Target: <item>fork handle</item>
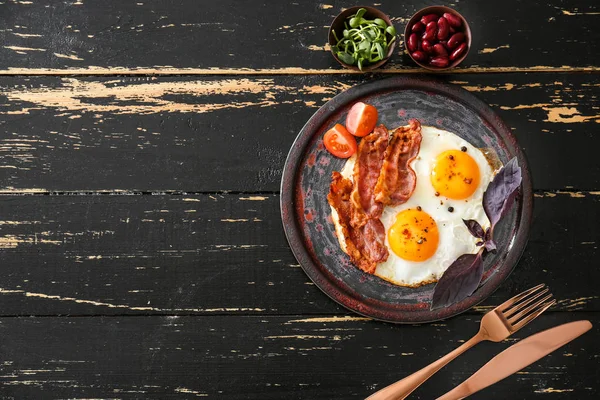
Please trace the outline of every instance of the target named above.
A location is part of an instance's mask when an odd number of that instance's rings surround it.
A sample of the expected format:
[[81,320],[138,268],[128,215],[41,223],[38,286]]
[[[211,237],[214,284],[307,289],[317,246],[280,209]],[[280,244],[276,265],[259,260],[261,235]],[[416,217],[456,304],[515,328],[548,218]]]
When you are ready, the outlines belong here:
[[400,400],[404,399],[429,378],[451,361],[475,345],[484,340],[482,335],[479,333],[468,341],[443,357],[414,373],[382,389],[368,397],[366,400]]

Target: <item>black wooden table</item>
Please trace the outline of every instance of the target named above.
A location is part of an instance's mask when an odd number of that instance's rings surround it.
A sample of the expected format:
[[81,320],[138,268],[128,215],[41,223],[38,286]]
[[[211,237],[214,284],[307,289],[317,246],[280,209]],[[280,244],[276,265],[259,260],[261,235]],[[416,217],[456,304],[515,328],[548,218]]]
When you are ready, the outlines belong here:
[[[564,322],[587,318],[596,325],[591,333],[472,398],[477,399],[599,399],[600,261],[600,160],[600,67],[599,4],[594,0],[532,2],[507,0],[500,3],[469,0],[449,2],[470,21],[474,39],[471,52],[461,67],[438,78],[464,87],[491,105],[513,130],[529,159],[535,186],[535,212],[530,242],[515,272],[488,301],[455,319],[419,326],[395,326],[356,316],[331,301],[309,281],[289,250],[280,221],[278,192],[285,155],[301,127],[317,108],[348,87],[386,75],[423,73],[399,51],[379,74],[352,74],[336,65],[325,44],[328,25],[337,13],[354,2],[263,1],[24,1],[6,0],[0,3],[0,178],[0,268],[0,398],[13,399],[96,398],[359,399],[447,353],[476,332],[482,314],[505,299],[537,283],[546,282],[560,301],[551,311],[504,343],[486,343],[456,360],[417,391],[413,398],[432,399],[455,386],[502,349],[531,333]],[[372,3],[393,17],[399,32],[412,12],[432,3],[409,0]]]

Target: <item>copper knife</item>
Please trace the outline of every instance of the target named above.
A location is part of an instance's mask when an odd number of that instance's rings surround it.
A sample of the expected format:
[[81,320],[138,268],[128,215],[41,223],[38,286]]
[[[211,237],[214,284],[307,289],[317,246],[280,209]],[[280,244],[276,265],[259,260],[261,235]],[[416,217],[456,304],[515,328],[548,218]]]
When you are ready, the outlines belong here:
[[583,334],[592,328],[592,324],[588,320],[583,320],[565,324],[549,329],[528,337],[511,346],[493,358],[469,378],[449,392],[436,400],[460,400],[517,372],[554,351]]

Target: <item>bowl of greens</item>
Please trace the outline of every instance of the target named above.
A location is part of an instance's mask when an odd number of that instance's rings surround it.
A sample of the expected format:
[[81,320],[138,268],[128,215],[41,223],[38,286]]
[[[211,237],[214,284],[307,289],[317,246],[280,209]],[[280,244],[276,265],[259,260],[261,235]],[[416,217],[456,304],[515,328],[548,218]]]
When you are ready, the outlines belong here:
[[364,72],[376,69],[388,61],[395,48],[397,40],[397,33],[390,19],[387,15],[375,8],[366,6],[350,7],[340,13],[333,21],[329,30],[329,43],[333,56],[343,67]]

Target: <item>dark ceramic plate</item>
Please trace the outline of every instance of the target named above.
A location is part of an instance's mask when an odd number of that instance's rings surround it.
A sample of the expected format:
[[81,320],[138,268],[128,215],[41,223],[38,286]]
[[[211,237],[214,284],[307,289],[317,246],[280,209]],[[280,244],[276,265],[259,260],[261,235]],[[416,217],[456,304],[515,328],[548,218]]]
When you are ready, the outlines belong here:
[[[308,276],[320,289],[338,303],[355,312],[375,319],[398,323],[422,323],[446,318],[466,311],[492,294],[515,267],[526,245],[531,221],[532,203],[532,191],[530,175],[525,158],[510,130],[487,105],[460,87],[414,77],[392,77],[356,86],[340,94],[321,107],[304,126],[291,148],[284,168],[281,189],[281,209],[284,229],[293,253]],[[484,260],[485,273],[481,285],[473,295],[451,307],[430,311],[430,305],[434,284],[413,288],[398,287],[354,267],[340,248],[334,231],[327,199],[332,171],[341,169],[345,161],[331,156],[324,148],[322,140],[324,133],[336,123],[344,123],[349,108],[357,101],[363,101],[375,106],[379,112],[379,122],[391,128],[407,124],[409,118],[417,118],[424,124],[438,127],[455,133],[477,147],[487,150],[504,164],[516,156],[522,169],[523,183],[518,201],[495,229],[495,237],[499,247],[496,253],[488,254]]]

